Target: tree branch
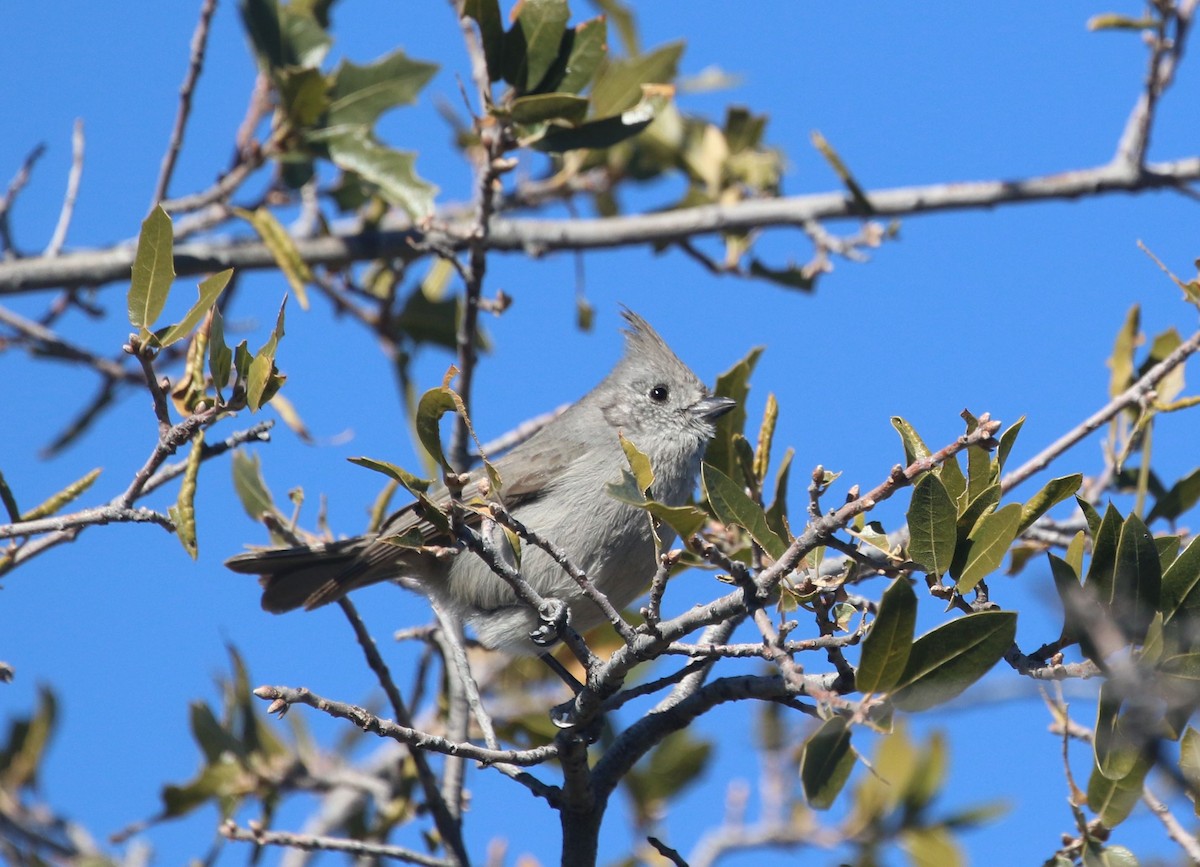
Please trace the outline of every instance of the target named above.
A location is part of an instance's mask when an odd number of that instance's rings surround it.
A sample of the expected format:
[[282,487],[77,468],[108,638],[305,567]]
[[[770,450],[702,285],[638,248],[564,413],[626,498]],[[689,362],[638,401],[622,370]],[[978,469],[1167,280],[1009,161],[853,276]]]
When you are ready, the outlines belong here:
[[[853,197],[839,191],[607,218],[551,220],[493,218],[483,248],[490,251],[538,253],[662,245],[694,237],[780,226],[803,227],[807,221],[860,220],[863,215]],[[867,191],[874,217],[919,215],[938,212],[988,209],[1007,204],[1092,197],[1120,192],[1129,193],[1182,188],[1187,182],[1200,180],[1200,156],[1149,165],[1137,172],[1111,164],[1061,173],[1019,179],[948,183]],[[475,222],[461,220],[422,231],[395,215],[378,232],[347,228],[326,237],[294,240],[299,256],[310,265],[342,266],[358,261],[392,257],[410,261],[438,248],[459,251],[468,249]],[[17,294],[65,286],[97,286],[128,279],[134,251],[130,243],[106,249],[85,251],[52,258],[33,257],[0,263],[0,295]],[[211,241],[178,245],[175,249],[175,270],[180,278],[234,267],[240,271],[274,269],[278,262],[262,243],[243,241]]]

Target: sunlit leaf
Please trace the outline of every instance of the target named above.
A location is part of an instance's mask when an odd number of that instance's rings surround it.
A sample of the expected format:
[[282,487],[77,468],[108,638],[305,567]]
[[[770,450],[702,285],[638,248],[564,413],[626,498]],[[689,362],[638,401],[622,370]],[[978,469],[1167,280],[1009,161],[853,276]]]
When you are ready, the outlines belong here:
[[89,489],[101,473],[102,468],[95,468],[84,476],[49,497],[43,502],[19,516],[19,521],[34,521],[54,514],[76,499]]
[[904,449],[906,467],[917,460],[927,458],[931,455],[931,451],[913,427],[906,420],[899,416],[892,416],[890,422],[900,435]]
[[280,307],[275,326],[263,347],[255,354],[247,372],[246,383],[246,395],[247,405],[251,411],[256,411],[269,400],[281,381],[275,363],[275,359],[279,341],[284,335],[284,324],[286,301],[286,295]]
[[173,228],[170,218],[160,206],[156,206],[142,223],[132,270],[132,277],[127,299],[129,319],[133,327],[149,330],[163,311],[175,274],[173,263]]
[[707,464],[702,467],[702,477],[705,494],[716,515],[722,522],[743,527],[760,547],[773,559],[778,560],[787,549],[787,543],[774,533],[768,524],[763,508],[752,500],[739,485],[713,466]]
[[420,220],[432,212],[437,188],[417,176],[414,170],[415,157],[412,153],[395,150],[380,143],[359,127],[330,137],[325,142],[330,158],[339,168],[353,172],[376,186],[387,201],[402,208],[414,219]]
[[1082,484],[1082,474],[1073,474],[1069,476],[1052,479],[1040,490],[1024,504],[1018,529],[1018,533],[1025,532],[1036,520],[1047,512],[1054,506],[1073,496]]
[[1010,546],[1016,537],[1021,517],[1021,505],[1013,503],[983,517],[967,537],[967,549],[962,570],[957,576],[956,587],[960,593],[966,593],[1001,565]]
[[907,516],[910,537],[908,554],[910,559],[919,564],[928,573],[941,576],[950,568],[955,549],[957,534],[956,522],[957,514],[955,505],[938,476],[932,473],[925,473],[914,488]]
[[303,310],[308,310],[307,285],[314,280],[313,274],[297,249],[295,241],[270,210],[264,207],[260,207],[253,211],[238,208],[233,211],[251,224],[283,273]]

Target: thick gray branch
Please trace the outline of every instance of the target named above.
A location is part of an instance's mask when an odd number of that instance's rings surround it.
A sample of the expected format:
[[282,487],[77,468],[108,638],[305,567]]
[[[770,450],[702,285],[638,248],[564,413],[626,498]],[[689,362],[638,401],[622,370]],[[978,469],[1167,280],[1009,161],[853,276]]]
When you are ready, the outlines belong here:
[[[1081,198],[1117,192],[1131,193],[1178,187],[1200,179],[1200,156],[1147,165],[1144,170],[1115,163],[1088,169],[1022,179],[952,183],[878,190],[866,193],[873,210],[866,214],[847,193],[840,191],[610,218],[551,220],[493,218],[485,248],[493,251],[538,253],[613,248],[675,242],[697,236],[775,226],[802,226],[810,221],[908,216],[939,211],[972,210],[1012,203]],[[300,254],[309,265],[340,265],[379,258],[414,258],[422,254],[413,247],[462,251],[469,246],[472,222],[443,223],[423,232],[401,223],[398,217],[376,233],[342,229],[331,237],[295,239]],[[104,250],[86,250],[51,258],[27,258],[0,263],[0,296],[60,287],[95,286],[128,279],[133,258],[133,246],[126,245]],[[242,271],[277,267],[273,255],[260,243],[219,240],[177,246],[174,267],[180,276],[196,275],[234,267]]]

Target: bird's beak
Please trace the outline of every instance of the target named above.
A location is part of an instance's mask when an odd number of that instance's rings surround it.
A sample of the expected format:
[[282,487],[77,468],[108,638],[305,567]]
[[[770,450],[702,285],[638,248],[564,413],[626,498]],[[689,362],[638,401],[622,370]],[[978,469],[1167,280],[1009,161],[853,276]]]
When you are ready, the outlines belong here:
[[689,411],[695,416],[705,421],[713,421],[731,410],[737,405],[736,401],[726,397],[710,396],[699,401],[689,407]]

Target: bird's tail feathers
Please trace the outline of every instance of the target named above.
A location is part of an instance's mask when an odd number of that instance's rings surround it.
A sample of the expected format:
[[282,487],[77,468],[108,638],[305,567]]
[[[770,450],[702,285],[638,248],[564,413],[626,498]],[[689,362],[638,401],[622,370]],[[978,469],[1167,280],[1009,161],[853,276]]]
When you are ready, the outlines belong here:
[[372,566],[378,566],[362,556],[372,541],[368,538],[354,538],[320,545],[250,552],[230,558],[225,565],[233,571],[244,574],[258,574],[263,587],[262,608],[273,613],[282,613],[299,608],[312,609],[336,600],[351,589],[391,577],[386,574],[375,575]]

